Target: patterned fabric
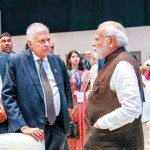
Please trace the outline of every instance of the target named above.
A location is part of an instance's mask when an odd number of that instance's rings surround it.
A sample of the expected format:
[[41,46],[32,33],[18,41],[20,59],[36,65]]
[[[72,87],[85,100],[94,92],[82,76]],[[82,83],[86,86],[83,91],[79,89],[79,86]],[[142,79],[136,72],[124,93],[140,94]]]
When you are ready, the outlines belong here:
[[[79,139],[68,139],[68,144],[69,150],[82,150],[82,148],[84,143],[85,133],[86,127],[84,121],[84,117],[85,111],[87,100],[86,96],[84,96],[84,102],[80,104],[79,105],[76,110],[74,114],[71,119],[71,121],[74,121],[78,123],[78,127]],[[76,82],[74,77],[72,76],[71,75],[70,81],[72,93],[73,101],[73,103],[74,107],[77,102],[76,96],[74,95],[74,91],[78,91],[77,87],[76,86]],[[83,90],[86,84],[87,80],[90,75],[90,72],[89,71],[85,69],[86,70],[82,71],[82,77],[81,82],[82,80],[81,86],[81,90],[79,91],[83,91]],[[79,72],[76,72],[78,79],[79,77]],[[89,88],[90,90],[90,85],[88,85],[86,92]]]

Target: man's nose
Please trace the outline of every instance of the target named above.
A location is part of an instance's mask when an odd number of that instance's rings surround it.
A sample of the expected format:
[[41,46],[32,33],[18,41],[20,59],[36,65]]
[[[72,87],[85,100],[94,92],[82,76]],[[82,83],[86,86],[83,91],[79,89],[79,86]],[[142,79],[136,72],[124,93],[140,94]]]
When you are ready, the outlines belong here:
[[45,42],[45,45],[50,47],[50,43],[47,39]]

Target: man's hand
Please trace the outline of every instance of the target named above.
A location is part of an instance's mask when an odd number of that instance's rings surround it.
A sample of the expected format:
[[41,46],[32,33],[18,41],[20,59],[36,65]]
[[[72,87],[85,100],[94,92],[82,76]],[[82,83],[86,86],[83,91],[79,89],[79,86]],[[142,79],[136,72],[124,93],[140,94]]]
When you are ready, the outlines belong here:
[[100,129],[100,127],[98,125],[97,120],[93,126],[94,127],[98,129]]
[[44,131],[38,128],[31,128],[27,126],[25,126],[19,129],[23,132],[21,133],[23,133],[27,135],[29,135],[36,139],[38,141],[43,141],[44,139]]
[[3,107],[4,106],[0,106],[0,123],[4,122],[7,118],[5,111]]

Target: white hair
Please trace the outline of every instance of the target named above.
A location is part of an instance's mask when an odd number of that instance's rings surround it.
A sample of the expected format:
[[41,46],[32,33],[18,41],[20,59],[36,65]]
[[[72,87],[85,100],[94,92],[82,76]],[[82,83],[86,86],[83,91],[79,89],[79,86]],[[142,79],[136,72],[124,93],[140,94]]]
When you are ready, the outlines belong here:
[[41,23],[34,23],[30,25],[27,29],[26,33],[27,37],[27,40],[33,40],[33,38],[34,38],[36,33],[44,31],[49,32],[49,31],[48,27]]
[[99,25],[99,28],[104,28],[104,36],[109,36],[113,35],[116,39],[116,42],[119,47],[126,46],[127,46],[128,42],[128,38],[126,34],[126,32],[124,28],[120,23],[112,21],[109,21],[105,22]]

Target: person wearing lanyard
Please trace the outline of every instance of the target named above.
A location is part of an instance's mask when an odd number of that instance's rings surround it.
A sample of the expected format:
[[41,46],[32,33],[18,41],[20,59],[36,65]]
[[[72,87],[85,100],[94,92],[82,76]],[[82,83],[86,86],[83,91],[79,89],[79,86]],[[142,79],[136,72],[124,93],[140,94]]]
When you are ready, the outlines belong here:
[[[80,103],[74,113],[72,117],[71,116],[71,121],[74,121],[78,123],[78,127],[79,139],[68,139],[68,142],[69,150],[81,150],[84,142],[85,132],[86,127],[84,121],[84,114],[86,106],[87,100],[87,99],[84,92],[83,91],[87,83],[87,80],[90,75],[90,72],[84,68],[84,66],[81,60],[81,56],[80,55],[77,51],[73,50],[71,51],[70,51],[67,58],[67,63],[66,61],[67,68],[70,72],[71,73],[70,80],[71,89],[72,91],[73,103],[74,107],[78,102]],[[85,91],[87,91],[90,89],[90,85],[88,85]],[[70,110],[69,109],[70,115],[72,110]]]

